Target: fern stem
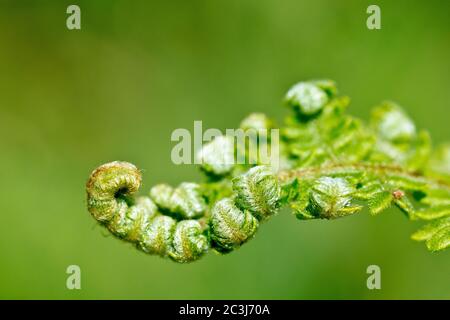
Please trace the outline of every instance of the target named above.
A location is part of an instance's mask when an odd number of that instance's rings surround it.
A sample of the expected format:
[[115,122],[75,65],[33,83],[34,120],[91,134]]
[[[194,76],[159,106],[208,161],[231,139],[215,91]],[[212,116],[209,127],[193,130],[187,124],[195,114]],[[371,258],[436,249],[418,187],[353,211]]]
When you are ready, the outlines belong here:
[[418,172],[409,171],[399,166],[390,164],[366,163],[362,162],[360,163],[334,163],[323,165],[299,168],[280,171],[277,175],[279,181],[283,184],[291,181],[295,178],[301,179],[330,174],[330,175],[344,173],[351,174],[352,170],[356,173],[362,171],[380,176],[389,177],[389,176],[398,175],[414,180],[420,183],[426,184],[431,187],[435,187],[444,188],[450,190],[450,184],[443,180],[428,177]]

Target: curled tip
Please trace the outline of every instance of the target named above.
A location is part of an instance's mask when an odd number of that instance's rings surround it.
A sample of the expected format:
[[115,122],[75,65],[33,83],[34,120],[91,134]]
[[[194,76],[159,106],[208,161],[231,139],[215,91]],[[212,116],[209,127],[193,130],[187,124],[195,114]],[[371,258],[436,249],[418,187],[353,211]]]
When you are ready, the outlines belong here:
[[88,194],[103,196],[108,196],[113,192],[119,191],[123,194],[131,194],[135,192],[139,189],[141,182],[141,174],[137,167],[130,163],[126,162],[115,161],[113,162],[107,163],[100,166],[93,171],[87,183],[87,188]]
[[211,238],[214,244],[216,250],[223,253],[228,252],[240,246],[252,237],[255,233],[259,225],[258,221],[248,210],[242,211],[236,207],[233,200],[229,198],[224,198],[215,204],[212,210],[210,223],[211,231]]
[[327,92],[318,85],[313,82],[301,82],[294,85],[287,93],[285,99],[286,103],[300,114],[306,116],[312,116],[316,114],[323,109],[329,100]]
[[446,176],[450,179],[450,143],[446,143],[448,144],[443,144],[437,147],[433,153],[429,162],[429,169],[433,172]]
[[233,179],[233,189],[236,193],[236,199],[235,199],[237,206],[243,210],[248,210],[254,214],[259,220],[263,220],[276,212],[280,205],[281,195],[281,189],[277,178],[268,166],[256,166],[247,171],[246,173]]
[[270,129],[274,127],[274,125],[272,121],[268,116],[263,113],[252,113],[249,115],[241,121],[240,126],[243,130],[249,130],[251,129],[259,131],[262,130],[266,130]]
[[101,222],[105,222],[110,221],[120,208],[120,204],[117,200],[135,193],[139,188],[141,184],[141,174],[137,167],[130,163],[126,162],[115,161],[102,165],[93,171],[86,185],[88,209],[95,219]]
[[416,136],[416,128],[414,123],[400,106],[392,102],[385,102],[373,110],[372,117],[372,125],[381,137],[392,142],[408,142]]
[[351,206],[351,202],[352,198],[351,195],[354,190],[346,180],[341,178],[334,178],[325,176],[316,180],[311,190],[310,198],[313,214],[323,218],[330,219],[350,214],[354,209],[355,211],[360,207],[355,207]]
[[331,98],[337,95],[338,91],[337,89],[336,82],[332,80],[328,79],[321,79],[317,80],[309,81],[313,84],[317,86],[326,92],[329,97],[330,98]]
[[222,176],[227,174],[231,172],[234,166],[234,153],[235,148],[233,138],[229,136],[217,136],[210,142],[203,145],[202,149],[198,152],[197,157],[198,161],[201,163],[201,167],[206,173],[211,174],[217,176]]

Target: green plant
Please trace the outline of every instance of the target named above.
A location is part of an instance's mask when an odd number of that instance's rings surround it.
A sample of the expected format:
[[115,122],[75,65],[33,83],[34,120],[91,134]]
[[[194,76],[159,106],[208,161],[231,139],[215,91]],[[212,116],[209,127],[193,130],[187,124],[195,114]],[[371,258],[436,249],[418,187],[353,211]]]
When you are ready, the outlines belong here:
[[[227,136],[217,138],[205,146],[199,154],[203,161],[201,166],[207,180],[201,183],[182,183],[176,188],[163,184],[154,186],[147,197],[132,198],[141,185],[141,172],[132,164],[124,162],[113,162],[101,166],[92,173],[87,184],[87,203],[90,213],[116,236],[132,243],[145,252],[171,258],[178,262],[195,261],[211,248],[221,253],[227,253],[239,247],[254,236],[260,224],[285,206],[290,207],[298,219],[333,219],[357,213],[366,205],[372,215],[376,215],[392,205],[397,207],[410,219],[430,222],[411,236],[414,240],[425,241],[429,251],[440,251],[450,246],[450,145],[443,145],[433,150],[428,132],[417,129],[401,107],[391,102],[386,102],[375,108],[369,125],[345,113],[350,99],[338,96],[334,82],[327,80],[298,83],[286,94],[286,104],[295,112],[286,118],[285,126],[280,128],[281,138],[279,149],[280,169],[276,171],[266,163],[261,163],[257,153],[263,142],[256,140],[258,148],[239,148],[229,143]],[[273,128],[273,122],[263,114],[252,114],[241,123],[242,130]],[[231,157],[241,152],[256,160],[256,164],[222,165],[217,160]]]

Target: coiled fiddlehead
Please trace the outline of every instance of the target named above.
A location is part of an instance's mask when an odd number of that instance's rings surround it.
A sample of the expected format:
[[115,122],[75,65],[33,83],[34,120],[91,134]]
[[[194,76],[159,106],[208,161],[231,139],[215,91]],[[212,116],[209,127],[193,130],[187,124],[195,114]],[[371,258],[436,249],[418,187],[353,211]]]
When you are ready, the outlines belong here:
[[[87,197],[88,208],[94,218],[107,227],[109,231],[119,238],[129,241],[145,252],[171,258],[178,262],[188,262],[196,260],[208,250],[209,246],[204,227],[200,221],[191,219],[179,221],[172,217],[162,214],[159,207],[148,197],[141,197],[134,200],[130,197],[139,189],[141,182],[141,174],[135,166],[126,162],[113,162],[101,166],[92,173],[87,185]],[[174,190],[168,186],[155,187],[151,192],[152,198],[163,204],[162,209],[168,209],[187,218],[198,217],[203,214],[203,199],[198,196],[197,191],[198,186],[194,184],[183,184]]]
[[[225,198],[215,203],[212,207],[209,225],[201,218],[206,212],[206,203],[200,191],[200,186],[193,183],[183,183],[175,189],[165,184],[156,185],[150,191],[150,197],[140,197],[134,200],[129,197],[138,189],[141,182],[140,172],[134,165],[124,162],[113,162],[101,166],[93,172],[87,184],[88,208],[92,215],[112,233],[117,237],[133,243],[144,252],[170,258],[178,262],[191,262],[202,256],[211,246],[219,252],[228,252],[238,247],[252,237],[259,226],[259,222],[276,212],[280,198],[280,191],[277,180],[268,167],[261,166],[252,168],[245,174],[234,179],[232,188],[237,190],[235,198]],[[189,219],[195,217],[200,219]]]
[[[133,165],[126,162],[112,162],[101,166],[92,173],[87,184],[87,205],[91,215],[117,237],[133,244],[142,251],[181,262],[195,261],[211,249],[221,253],[231,252],[252,238],[261,224],[272,216],[283,206],[289,206],[299,220],[334,219],[353,214],[363,209],[366,203],[370,213],[376,215],[392,205],[397,206],[410,220],[424,220],[430,222],[411,236],[414,240],[425,241],[429,251],[440,251],[450,246],[450,145],[443,145],[433,150],[429,133],[419,130],[401,107],[388,101],[374,109],[370,124],[366,125],[360,120],[346,114],[349,98],[338,97],[335,83],[329,80],[320,80],[300,83],[291,88],[285,97],[286,104],[294,110],[294,114],[286,119],[286,125],[281,128],[280,153],[280,170],[276,172],[270,165],[260,163],[259,150],[244,157],[257,161],[243,164],[233,162],[235,155],[249,150],[233,144],[233,137],[221,136],[206,144],[197,156],[201,161],[201,168],[208,178],[204,183],[183,182],[175,188],[166,184],[158,184],[151,188],[148,196],[133,198],[141,183],[141,172]],[[259,149],[261,141],[267,145],[272,142],[266,131],[277,126],[264,114],[254,113],[241,122],[241,129],[245,132],[252,130],[266,137],[252,141]]]
[[213,208],[210,222],[211,232],[211,239],[218,251],[223,252],[228,252],[238,247],[253,237],[259,226],[259,222],[257,218],[251,214],[248,210],[242,210],[237,207],[232,199],[228,198],[224,198],[216,203]]

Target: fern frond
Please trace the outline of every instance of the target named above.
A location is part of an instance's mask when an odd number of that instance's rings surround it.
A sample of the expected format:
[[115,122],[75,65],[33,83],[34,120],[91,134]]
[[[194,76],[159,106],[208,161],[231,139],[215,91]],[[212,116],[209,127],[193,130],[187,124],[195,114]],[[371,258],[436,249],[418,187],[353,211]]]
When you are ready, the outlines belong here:
[[[281,136],[276,167],[262,158],[261,152],[279,141],[273,141],[267,130],[276,128],[274,121],[262,113],[252,113],[240,123],[239,133],[246,138],[244,145],[235,144],[230,136],[219,136],[204,145],[197,155],[201,170],[207,176],[203,183],[184,182],[175,187],[161,183],[151,188],[148,197],[132,197],[141,185],[141,173],[134,165],[124,162],[114,162],[103,165],[93,171],[86,186],[88,211],[116,237],[134,244],[142,251],[184,263],[197,260],[211,249],[221,253],[227,253],[235,250],[254,237],[259,226],[273,216],[282,206],[289,207],[299,220],[341,218],[361,211],[366,206],[372,215],[377,215],[394,205],[411,220],[428,221],[426,225],[411,236],[413,240],[424,241],[429,251],[440,251],[450,247],[450,143],[433,149],[428,131],[418,129],[403,107],[391,102],[385,102],[374,108],[369,124],[347,114],[350,98],[337,96],[336,84],[330,79],[296,83],[287,93],[285,103],[294,111],[280,128]],[[237,158],[246,161],[236,163]]]
[[376,193],[369,199],[368,200],[368,205],[370,212],[374,215],[378,214],[386,209],[391,205],[394,198],[391,192],[383,190],[383,191]]
[[412,239],[418,241],[426,241],[427,248],[431,251],[439,251],[444,249],[450,246],[450,217],[442,218],[443,219],[436,220],[426,225],[420,229],[411,236]]
[[450,205],[437,205],[439,206],[435,206],[419,210],[415,212],[413,216],[416,218],[424,220],[431,220],[438,219],[444,217],[450,216]]

